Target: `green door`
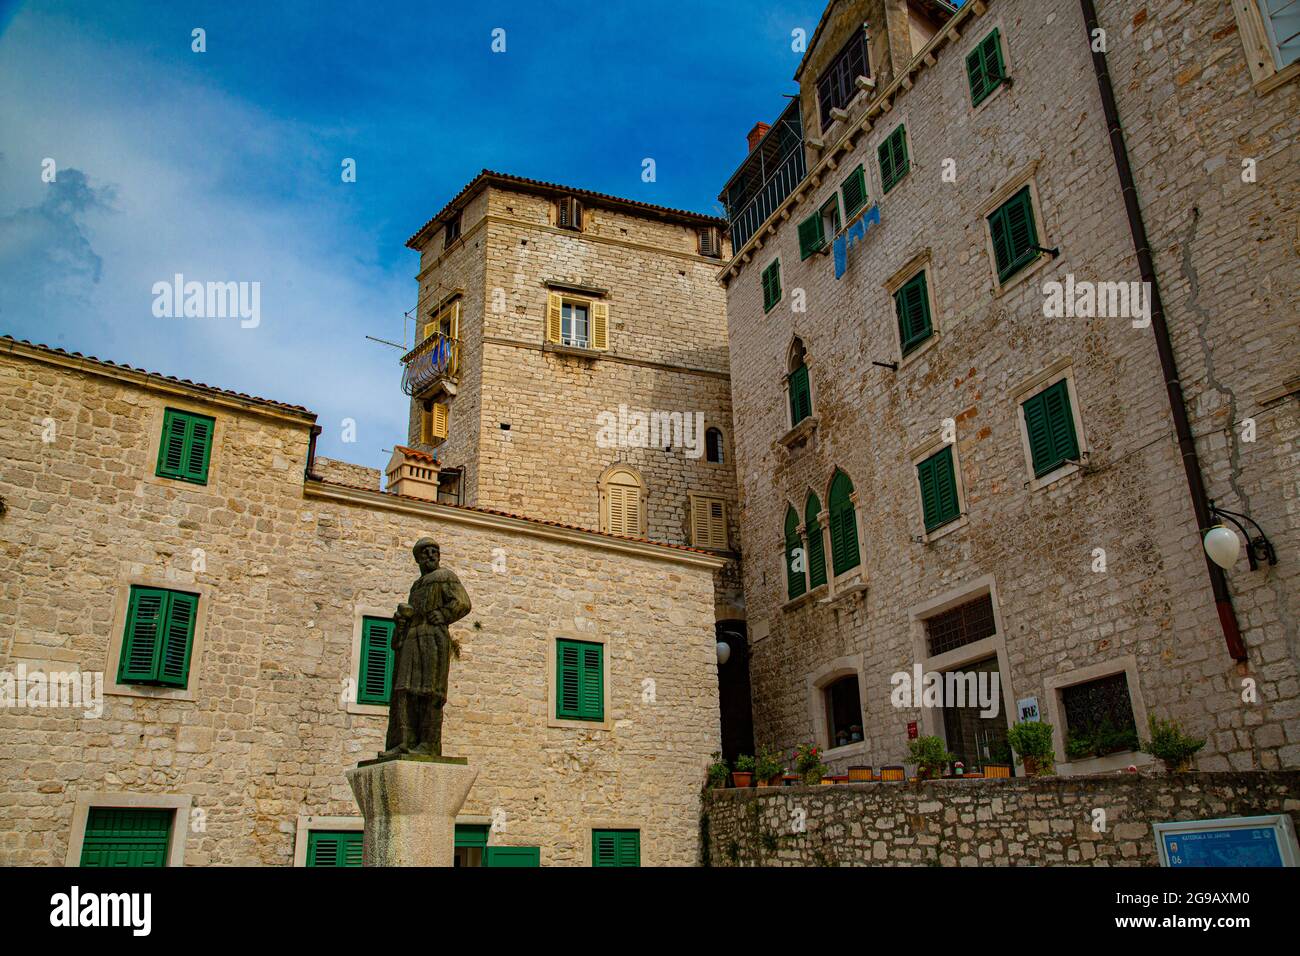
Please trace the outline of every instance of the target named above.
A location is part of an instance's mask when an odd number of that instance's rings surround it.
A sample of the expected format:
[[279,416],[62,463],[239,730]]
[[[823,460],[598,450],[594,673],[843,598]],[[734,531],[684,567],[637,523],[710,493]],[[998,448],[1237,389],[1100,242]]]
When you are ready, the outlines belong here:
[[489,846],[484,849],[483,866],[488,867],[540,867],[540,847],[502,846]]

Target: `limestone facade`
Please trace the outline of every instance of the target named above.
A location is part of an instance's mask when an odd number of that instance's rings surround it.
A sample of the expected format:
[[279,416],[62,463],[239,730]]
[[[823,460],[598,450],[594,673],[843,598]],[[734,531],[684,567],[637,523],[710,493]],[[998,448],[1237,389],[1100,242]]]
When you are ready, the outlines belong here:
[[[1239,665],[1226,649],[1173,428],[1153,331],[1125,315],[1050,318],[1044,313],[1048,282],[1135,282],[1140,278],[1078,0],[994,0],[967,3],[935,32],[896,29],[898,10],[932,5],[873,1],[832,3],[807,55],[801,82],[808,175],[724,269],[757,741],[783,750],[810,739],[827,748],[832,768],[905,762],[909,733],[948,734],[937,708],[892,705],[892,675],[914,669],[955,670],[991,657],[1000,671],[1003,716],[1030,698],[1056,727],[1059,768],[1066,774],[1115,768],[1145,754],[1067,760],[1062,696],[1070,686],[1123,674],[1141,736],[1149,714],[1175,719],[1208,741],[1198,760],[1204,770],[1300,766],[1300,684],[1295,555],[1300,554],[1296,340],[1297,83],[1255,83],[1234,2],[1099,3],[1114,84],[1209,497],[1260,522],[1276,548],[1280,563],[1250,571],[1244,555],[1226,576],[1250,659]],[[859,566],[794,600],[789,592],[784,522],[789,508],[798,515],[801,549],[809,546],[805,504],[811,491],[824,511],[837,469],[852,479]],[[860,163],[878,219],[847,252],[838,280],[831,248],[802,258],[797,226],[838,194]],[[1056,382],[1066,382],[1081,458],[1048,474],[1036,475],[1021,405]],[[873,81],[825,131],[813,106],[818,72],[863,22],[869,23]],[[1028,187],[1040,247],[1054,250],[1000,282],[987,218]],[[993,604],[990,636],[955,650],[933,651],[925,620],[982,596]],[[917,466],[945,447],[952,449],[958,518],[927,531]],[[923,268],[934,334],[904,355],[893,293]],[[843,676],[858,678],[864,739],[838,748],[828,734],[826,687]],[[967,59],[996,29],[1009,83],[973,105]],[[787,384],[796,338],[806,357],[813,414],[793,431]],[[886,192],[879,148],[903,126],[910,168]],[[763,273],[779,260],[781,300],[765,310]]]
[[[180,814],[170,859],[187,864],[291,865],[311,827],[354,829],[360,818],[343,772],[382,749],[386,708],[357,703],[358,638],[363,615],[390,615],[418,573],[409,550],[418,537],[433,536],[473,599],[473,612],[452,630],[464,649],[452,666],[444,752],[469,758],[479,775],[461,815],[493,826],[488,846],[538,847],[541,865],[585,865],[595,828],[638,828],[642,865],[692,865],[698,858],[700,785],[719,737],[713,579],[724,559],[703,552],[381,493],[375,476],[317,461],[322,480],[304,481],[313,415],[308,411],[192,385],[6,339],[0,348],[0,498],[0,678],[50,671],[102,672],[102,708],[0,707],[0,865],[78,863],[87,810],[101,804],[168,808]],[[137,583],[200,595],[188,684],[182,688],[117,683],[117,670],[129,589]],[[580,724],[555,720],[554,642],[565,637],[603,645],[606,664],[604,720]],[[215,418],[215,435],[206,485],[155,475],[163,414],[170,407]]]

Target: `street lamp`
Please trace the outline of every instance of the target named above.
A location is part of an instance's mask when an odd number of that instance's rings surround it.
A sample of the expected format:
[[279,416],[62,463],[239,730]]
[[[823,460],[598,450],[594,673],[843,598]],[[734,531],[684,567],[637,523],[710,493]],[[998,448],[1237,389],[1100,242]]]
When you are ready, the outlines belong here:
[[[1248,516],[1218,508],[1210,500],[1209,509],[1211,515],[1226,519],[1240,530],[1247,543],[1246,551],[1251,571],[1257,570],[1259,561],[1266,560],[1270,566],[1277,563],[1276,552],[1257,522]],[[1218,524],[1206,530],[1203,539],[1203,545],[1207,554],[1215,564],[1227,571],[1233,566],[1240,555],[1241,543],[1236,533],[1222,524]],[[1258,534],[1253,538],[1242,521],[1251,523]]]

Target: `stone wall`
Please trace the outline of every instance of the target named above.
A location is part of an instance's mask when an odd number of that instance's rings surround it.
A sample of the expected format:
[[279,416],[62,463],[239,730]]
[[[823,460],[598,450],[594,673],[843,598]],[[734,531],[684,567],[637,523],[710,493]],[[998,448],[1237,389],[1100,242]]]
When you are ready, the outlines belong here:
[[1199,773],[1150,776],[1131,774],[1040,779],[939,781],[920,784],[884,783],[710,791],[705,800],[707,859],[711,866],[929,866],[1047,865],[1154,866],[1160,864],[1151,825],[1160,822],[1289,813],[1294,824],[1300,820],[1300,771]]
[[325,481],[371,490],[381,490],[382,482],[381,470],[343,461],[317,456],[312,463],[313,472],[315,476]]
[[[804,192],[747,251],[728,285],[728,320],[757,742],[784,749],[808,739],[827,747],[820,686],[841,674],[859,675],[866,741],[829,751],[830,765],[902,763],[912,721],[925,733],[945,733],[937,710],[891,705],[891,675],[930,663],[923,618],[980,593],[991,594],[998,622],[995,637],[942,660],[945,669],[995,654],[1001,669],[1004,715],[1032,696],[1059,727],[1061,684],[1126,670],[1139,729],[1148,713],[1171,718],[1210,740],[1199,761],[1206,770],[1300,766],[1300,674],[1297,669],[1294,562],[1249,572],[1244,557],[1229,575],[1251,659],[1238,666],[1225,647],[1173,430],[1153,333],[1125,317],[1045,319],[1043,286],[1048,280],[1136,281],[1139,276],[1077,0],[995,0],[962,8],[959,39],[940,43],[904,85],[863,98],[825,141],[829,150],[873,108],[874,120],[846,141],[832,168],[811,168]],[[1300,553],[1295,487],[1295,252],[1287,196],[1296,194],[1294,83],[1262,100],[1252,91],[1228,3],[1104,4],[1131,148],[1137,157],[1171,323],[1211,492],[1258,514],[1282,555]],[[826,508],[828,484],[838,467],[856,488],[861,568],[799,600],[787,601],[782,522],[789,505],[801,515],[810,490]],[[1047,484],[1035,481],[1024,447],[1017,394],[1042,376],[1071,376],[1088,465]],[[848,254],[847,272],[837,280],[829,254],[801,260],[795,227],[831,196],[860,163],[882,219]],[[1000,287],[991,263],[986,216],[998,194],[1026,182],[1036,190],[1043,246],[1060,249]],[[915,461],[941,434],[949,421],[964,515],[940,534],[925,534]],[[937,335],[907,357],[901,356],[890,279],[926,261]],[[789,448],[777,442],[790,427],[784,381],[795,336],[807,350],[815,425],[806,443]],[[1013,82],[972,108],[964,57],[998,27]],[[877,148],[902,122],[912,168],[886,195],[881,184]],[[1244,150],[1260,156],[1269,181],[1250,191],[1230,181]],[[784,296],[765,313],[759,275],[779,257]],[[1260,439],[1250,447],[1235,440],[1230,422],[1257,416]],[[1214,215],[1193,215],[1198,195]],[[1063,773],[1097,768],[1069,765],[1058,751]]]
[[[493,843],[540,846],[542,865],[583,865],[594,827],[639,827],[644,864],[691,865],[699,859],[699,782],[719,737],[712,575],[721,561],[700,554],[316,482],[302,482],[311,413],[289,413],[30,349],[0,354],[0,490],[8,509],[0,521],[0,669],[103,671],[107,694],[98,719],[67,709],[0,708],[0,865],[64,863],[77,795],[107,792],[191,795],[205,823],[187,836],[186,863],[287,865],[293,860],[298,817],[357,815],[343,771],[381,749],[387,713],[355,704],[354,639],[361,615],[391,613],[417,575],[409,547],[430,534],[471,595],[474,611],[452,630],[464,651],[453,665],[444,741],[446,753],[467,756],[481,771],[463,813],[505,822]],[[187,693],[139,686],[111,689],[118,663],[109,648],[120,631],[129,584],[149,584],[200,592],[200,625]],[[550,718],[548,651],[559,636],[604,642],[610,662],[610,700],[604,725],[556,726]],[[217,419],[208,485],[185,484],[153,475],[164,407],[194,408]],[[42,442],[47,417],[57,425],[53,442]]]

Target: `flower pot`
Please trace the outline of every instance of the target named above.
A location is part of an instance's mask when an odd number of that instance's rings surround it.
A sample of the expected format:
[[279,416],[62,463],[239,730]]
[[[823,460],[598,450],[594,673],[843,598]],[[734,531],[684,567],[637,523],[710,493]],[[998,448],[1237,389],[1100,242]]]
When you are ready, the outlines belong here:
[[867,782],[873,780],[872,766],[851,766],[847,768],[847,776],[849,782]]
[[766,780],[759,780],[758,785],[760,787],[776,787],[782,785],[783,776],[779,774]]
[[1186,773],[1191,772],[1194,768],[1194,758],[1188,757],[1180,761],[1176,762],[1164,761],[1165,766],[1167,773]]
[[1011,778],[1011,769],[1010,765],[996,764],[986,764],[983,768],[983,775],[987,778]]
[[823,776],[820,780],[820,785],[833,785],[835,782],[835,778],[830,776]]
[[753,784],[753,772],[732,771],[732,786],[739,788],[750,788]]
[[903,766],[899,765],[883,766],[880,773],[880,781],[905,781],[905,770]]
[[786,786],[797,786],[802,782],[802,778],[797,774],[785,774],[782,778],[782,783]]

